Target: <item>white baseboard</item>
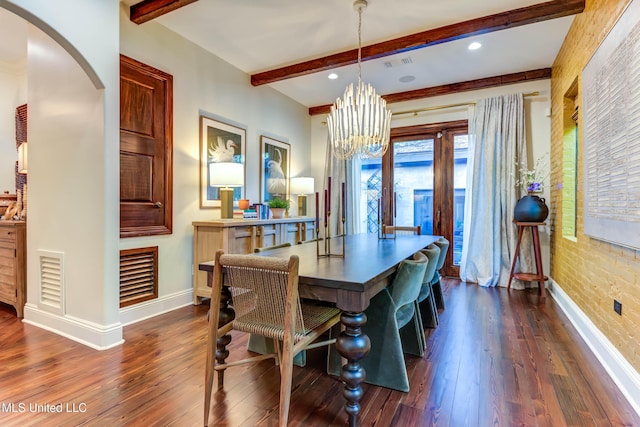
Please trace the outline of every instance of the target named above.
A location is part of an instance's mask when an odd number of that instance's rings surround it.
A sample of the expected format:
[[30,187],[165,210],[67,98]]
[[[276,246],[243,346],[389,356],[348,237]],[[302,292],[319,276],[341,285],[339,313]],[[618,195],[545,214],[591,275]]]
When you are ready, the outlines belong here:
[[101,325],[71,316],[67,315],[62,315],[39,309],[35,304],[26,303],[24,310],[24,318],[22,322],[36,326],[98,350],[105,350],[122,344],[124,341],[122,337],[122,324],[118,322],[110,325]]
[[602,365],[636,412],[640,416],[640,373],[636,371],[617,349],[562,289],[556,282],[550,279],[550,285],[548,289],[556,302],[560,307]]
[[120,309],[120,321],[123,326],[129,325],[179,308],[193,304],[193,289],[188,289],[141,303]]
[[120,345],[124,343],[122,327],[131,324],[189,305],[193,304],[193,291],[190,289],[131,306],[120,310],[120,322],[110,325],[100,325],[67,315],[61,315],[40,309],[35,305],[29,303],[25,305],[23,322],[33,325],[57,334],[97,350],[105,350]]

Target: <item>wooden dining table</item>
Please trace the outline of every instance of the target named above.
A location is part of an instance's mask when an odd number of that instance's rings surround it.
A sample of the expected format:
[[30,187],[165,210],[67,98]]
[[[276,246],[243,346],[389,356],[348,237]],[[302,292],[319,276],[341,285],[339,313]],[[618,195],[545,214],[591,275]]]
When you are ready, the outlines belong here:
[[[326,241],[305,243],[271,250],[260,255],[286,258],[296,254],[299,258],[299,289],[300,297],[333,303],[342,310],[341,319],[342,331],[336,341],[336,349],[346,361],[341,370],[341,379],[345,386],[345,410],[348,414],[350,426],[357,426],[361,399],[363,394],[361,385],[367,375],[358,362],[370,351],[370,338],[361,330],[367,320],[364,311],[373,297],[390,284],[399,263],[437,240],[439,236],[423,235],[398,235],[380,240],[377,235],[368,233],[344,236],[344,247],[342,237],[330,239],[331,256],[324,256]],[[229,302],[231,295],[223,289],[220,308],[220,326],[231,319]],[[207,272],[207,282],[210,287],[213,280],[213,261],[199,263],[199,270]],[[218,344],[218,354],[224,355],[231,338],[220,337]]]

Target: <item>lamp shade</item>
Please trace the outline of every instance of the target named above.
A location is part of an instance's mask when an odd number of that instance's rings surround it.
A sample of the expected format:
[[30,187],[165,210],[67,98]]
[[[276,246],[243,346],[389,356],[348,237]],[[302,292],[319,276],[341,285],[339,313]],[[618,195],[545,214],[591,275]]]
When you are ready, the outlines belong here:
[[314,191],[314,177],[295,177],[291,179],[291,194],[312,194]]
[[209,163],[209,182],[211,187],[240,187],[244,185],[244,166],[242,163],[228,162]]

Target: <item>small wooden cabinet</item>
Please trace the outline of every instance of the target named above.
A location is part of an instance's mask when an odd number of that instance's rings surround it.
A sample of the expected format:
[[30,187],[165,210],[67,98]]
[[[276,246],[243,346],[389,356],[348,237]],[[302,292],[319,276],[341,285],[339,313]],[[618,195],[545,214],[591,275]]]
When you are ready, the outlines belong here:
[[193,273],[193,281],[194,305],[200,304],[203,297],[209,298],[211,291],[206,282],[206,272],[197,270],[199,263],[213,260],[217,250],[222,250],[226,253],[244,254],[251,253],[258,247],[265,247],[287,242],[293,244],[314,238],[314,229],[315,219],[308,217],[295,217],[279,219],[259,220],[225,219],[206,221],[194,221],[192,224],[194,228],[193,247],[194,256]]
[[26,299],[26,225],[24,221],[0,221],[0,301],[14,306],[18,317],[22,318],[24,306]]

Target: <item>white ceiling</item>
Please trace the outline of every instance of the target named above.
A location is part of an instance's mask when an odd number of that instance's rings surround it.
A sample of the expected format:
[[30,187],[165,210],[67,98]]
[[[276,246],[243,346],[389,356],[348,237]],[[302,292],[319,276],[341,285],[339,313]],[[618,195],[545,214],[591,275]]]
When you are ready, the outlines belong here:
[[[159,23],[208,50],[248,74],[252,74],[351,49],[357,48],[357,15],[350,0],[262,0],[258,1],[236,0],[200,0],[156,19]],[[365,62],[362,67],[363,80],[373,85],[381,95],[535,69],[550,67],[574,17],[566,17],[464,39]],[[536,0],[369,0],[369,6],[363,13],[362,32],[363,46],[463,21],[540,3]],[[341,95],[348,84],[357,80],[357,65],[352,65],[332,70],[340,75],[337,80],[329,80],[327,71],[273,83],[272,87],[306,106],[328,105]],[[27,30],[23,20],[0,8],[0,63],[17,63],[25,58]],[[481,41],[484,47],[476,51],[466,49],[471,41]],[[414,81],[403,83],[400,78],[413,75]],[[140,0],[123,0],[126,5],[136,4]]]
[[[357,13],[353,8],[353,0],[262,0],[258,1],[224,0],[200,0],[155,19],[161,24],[208,50],[248,74],[264,71],[356,48],[357,44]],[[566,17],[433,46],[363,63],[362,79],[372,84],[380,94],[388,94],[510,73],[550,67],[574,17]],[[363,46],[439,27],[539,3],[539,0],[369,0],[369,6],[363,13],[362,32]],[[306,106],[331,104],[342,93],[348,84],[357,80],[357,65],[335,69],[340,79],[329,80],[324,72],[273,83],[271,86]],[[483,42],[483,48],[477,51],[468,51],[467,46],[473,40]],[[406,84],[399,81],[402,76],[414,76],[415,80]],[[124,0],[128,6],[140,0]]]

